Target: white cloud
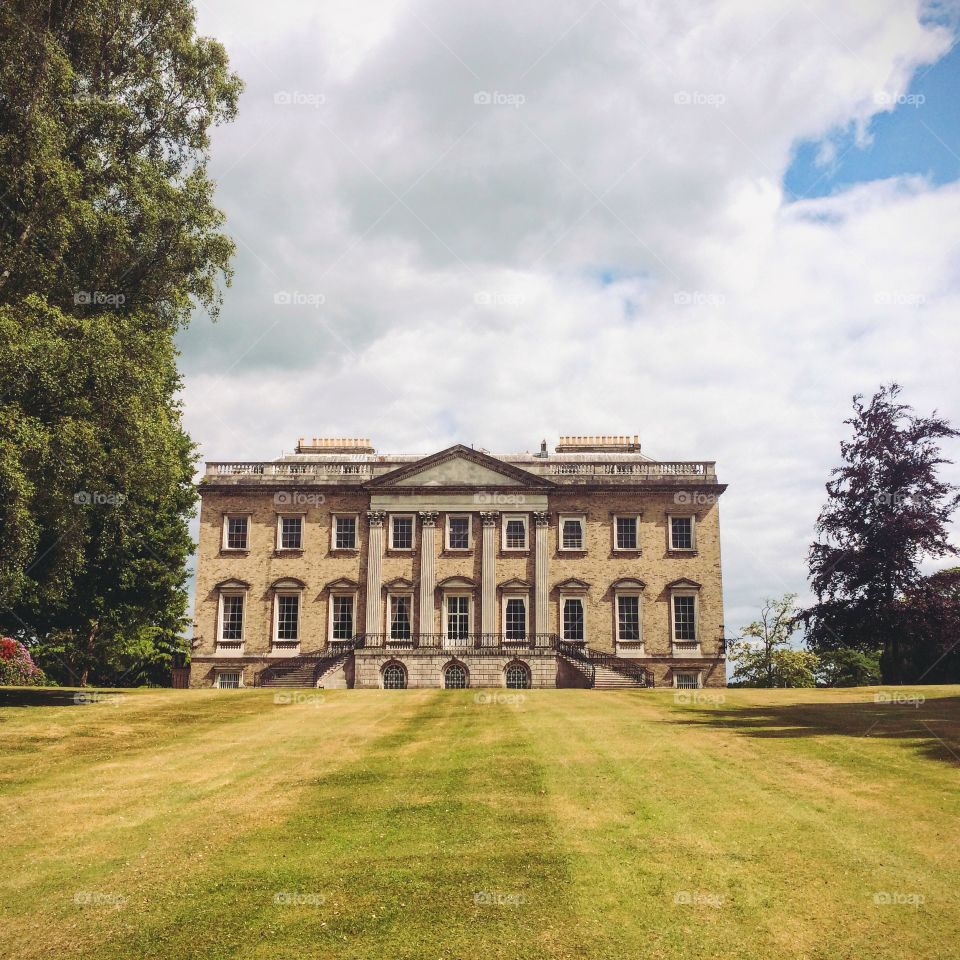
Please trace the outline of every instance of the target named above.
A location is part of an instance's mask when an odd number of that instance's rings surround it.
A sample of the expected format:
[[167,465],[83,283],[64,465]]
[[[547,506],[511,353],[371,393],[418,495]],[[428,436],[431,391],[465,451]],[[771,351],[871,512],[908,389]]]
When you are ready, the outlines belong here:
[[[788,11],[745,2],[618,4],[605,0],[544,6],[502,2],[469,8],[437,3],[363,5],[334,15],[305,4],[242,5],[202,0],[200,28],[223,39],[248,86],[237,123],[217,134],[213,156],[220,197],[239,245],[238,278],[216,328],[200,317],[184,340],[188,426],[209,459],[273,457],[302,434],[370,435],[384,449],[425,452],[458,440],[498,450],[531,449],[561,433],[640,433],[647,452],[667,458],[714,458],[730,489],[722,501],[729,630],[748,620],[763,595],[804,588],[803,559],[829,467],[835,463],[850,395],[896,377],[915,406],[959,418],[953,386],[960,288],[954,267],[960,189],[914,179],[867,184],[830,198],[786,204],[780,186],[794,142],[865,125],[887,105],[877,91],[903,93],[915,68],[942,55],[951,40],[945,31],[919,25],[913,5],[811,3]],[[323,294],[322,306],[275,305],[278,290]],[[322,95],[323,103],[274,103],[276,91]],[[480,91],[524,97],[522,105],[473,102]]]

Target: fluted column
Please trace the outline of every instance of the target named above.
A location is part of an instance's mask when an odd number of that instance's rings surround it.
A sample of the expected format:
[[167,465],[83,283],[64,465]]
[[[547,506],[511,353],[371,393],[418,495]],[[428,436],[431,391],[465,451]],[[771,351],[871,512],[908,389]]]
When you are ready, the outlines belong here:
[[365,614],[365,633],[382,633],[381,606],[383,539],[383,527],[385,511],[367,511],[368,529],[368,547]]
[[480,512],[482,528],[481,563],[481,633],[488,635],[498,633],[496,622],[496,525],[499,513],[495,511]]
[[539,634],[549,633],[549,575],[550,541],[549,512],[534,512],[535,538],[535,632]]
[[419,615],[419,631],[421,635],[435,633],[434,613],[435,571],[436,547],[435,538],[438,513],[430,511],[421,511],[419,515],[420,521],[420,552]]

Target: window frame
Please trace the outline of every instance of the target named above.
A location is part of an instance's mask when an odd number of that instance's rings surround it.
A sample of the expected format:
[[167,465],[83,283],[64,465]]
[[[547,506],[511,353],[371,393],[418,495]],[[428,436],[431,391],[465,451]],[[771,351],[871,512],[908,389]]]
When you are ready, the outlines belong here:
[[[505,513],[501,515],[501,549],[505,552],[517,553],[528,552],[530,548],[529,525],[529,515],[524,513]],[[522,523],[523,529],[523,546],[519,547],[508,545],[508,540],[507,531],[508,525],[511,521],[515,522],[518,521]]]
[[[229,512],[222,515],[221,548],[221,552],[238,553],[249,552],[250,548],[250,544],[252,521],[252,514],[244,513]],[[229,524],[230,520],[237,520],[242,518],[246,524],[244,546],[240,547],[233,547],[229,546]]]
[[[586,552],[586,514],[561,514],[558,519],[558,550],[565,552]],[[568,547],[564,545],[564,524],[569,521],[575,521],[579,523],[581,534],[581,545],[578,547]]]
[[[612,547],[613,551],[620,553],[641,553],[640,526],[641,513],[620,513],[612,515],[612,536],[613,540]],[[619,520],[632,520],[634,525],[634,532],[635,546],[631,547],[623,547],[619,546]]]
[[[473,522],[471,513],[450,513],[446,514],[445,525],[445,550],[458,553],[465,553],[472,550],[474,541],[473,534]],[[455,519],[465,519],[467,523],[467,547],[454,547],[450,545],[451,521]]]
[[[444,689],[465,689],[470,687],[470,676],[469,672],[464,664],[456,661],[446,663],[442,670],[442,676]],[[447,674],[453,670],[459,670],[463,676],[463,685],[449,685],[447,681]]]
[[[642,647],[644,643],[643,618],[643,592],[638,589],[623,589],[614,591],[614,635],[616,644],[634,644]],[[637,598],[637,618],[638,638],[621,638],[620,602],[621,598]]]
[[[355,552],[359,550],[359,513],[336,512],[331,514],[331,531],[330,548],[331,552]],[[337,533],[338,521],[341,519],[352,519],[354,522],[354,545],[350,547],[337,546]]]
[[[385,623],[385,638],[388,643],[407,643],[413,641],[414,635],[413,591],[400,590],[398,591],[391,591],[387,593],[387,601],[384,605],[386,618]],[[396,637],[392,636],[393,613],[394,603],[399,600],[406,600],[408,619],[408,635],[404,637]]]
[[[388,513],[388,549],[400,552],[409,553],[415,550],[416,544],[416,514],[411,512]],[[410,546],[406,547],[400,547],[395,545],[394,538],[394,519],[409,519],[411,524],[410,537]]]
[[[215,689],[241,689],[245,686],[243,682],[244,678],[242,667],[241,669],[220,670],[216,670],[216,677],[214,683]],[[225,686],[220,684],[221,679],[224,675],[237,676],[238,682],[236,686],[230,685]]]
[[[531,689],[533,685],[532,682],[532,670],[529,664],[523,662],[518,660],[512,660],[503,667],[503,677],[504,687],[508,689]],[[525,682],[522,686],[511,685],[508,680],[509,672],[513,669],[518,669],[522,671]]]
[[[335,592],[330,595],[328,610],[328,644],[333,643],[341,643],[346,642],[356,635],[357,593],[355,592]],[[351,606],[351,636],[347,638],[336,638],[334,635],[335,623],[335,613],[336,599],[349,599]]]
[[[473,634],[474,616],[474,597],[472,593],[458,590],[443,593],[442,616],[441,621],[443,642],[448,645],[452,642],[463,644],[465,638],[467,643]],[[465,598],[467,602],[467,623],[466,638],[452,637],[449,630],[449,600],[454,598]]]
[[[669,551],[688,554],[697,552],[697,519],[695,514],[667,514],[667,546]],[[691,524],[691,529],[690,533],[691,547],[679,547],[674,544],[673,529],[673,520],[680,520],[689,519]]]
[[[218,606],[216,640],[218,648],[222,644],[238,645],[237,649],[242,650],[245,642],[246,624],[246,590],[234,589],[223,589],[218,592]],[[241,613],[240,638],[224,638],[225,612],[225,600],[229,598],[239,598],[241,602]]]
[[[504,592],[501,598],[501,635],[503,643],[529,643],[531,638],[530,627],[529,592]],[[520,637],[508,637],[507,622],[507,613],[510,602],[519,600],[522,604],[524,617],[524,635]]]
[[[272,645],[285,644],[295,644],[298,648],[301,642],[302,624],[302,589],[287,589],[274,590]],[[281,598],[295,598],[297,602],[297,634],[295,638],[280,638],[279,634]]]
[[[702,671],[689,669],[687,670],[671,670],[673,689],[702,689]],[[681,687],[678,682],[680,675],[691,676],[694,678],[694,687]]]
[[[565,642],[572,643],[587,643],[587,623],[585,597],[581,594],[561,593],[559,597],[559,628],[560,639]],[[580,603],[582,612],[583,637],[579,639],[571,639],[566,636],[565,609],[567,601],[576,601]]]
[[[380,683],[382,689],[407,689],[409,685],[409,670],[405,664],[397,660],[391,660],[381,666],[380,673]],[[387,671],[396,667],[402,672],[403,682],[402,686],[386,686],[386,675]]]
[[[669,606],[671,644],[675,652],[699,654],[701,639],[699,604],[699,591],[689,588],[673,588],[670,593],[670,608]],[[693,617],[694,639],[678,639],[676,635],[676,628],[677,622],[675,600],[682,597],[688,597],[693,599]],[[678,650],[676,645],[680,643],[694,645],[695,649],[686,648]]]
[[[305,518],[306,514],[303,512],[283,512],[277,514],[276,541],[275,549],[280,552],[301,552],[304,550]],[[300,522],[300,535],[299,546],[295,547],[283,546],[283,521],[288,519],[298,519]]]

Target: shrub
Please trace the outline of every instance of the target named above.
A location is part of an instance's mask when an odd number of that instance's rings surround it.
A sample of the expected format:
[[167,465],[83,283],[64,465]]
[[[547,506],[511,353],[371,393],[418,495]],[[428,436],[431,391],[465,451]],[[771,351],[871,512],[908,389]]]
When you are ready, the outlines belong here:
[[7,637],[0,637],[0,685],[43,685],[47,682],[44,673],[36,665],[26,647],[17,640]]

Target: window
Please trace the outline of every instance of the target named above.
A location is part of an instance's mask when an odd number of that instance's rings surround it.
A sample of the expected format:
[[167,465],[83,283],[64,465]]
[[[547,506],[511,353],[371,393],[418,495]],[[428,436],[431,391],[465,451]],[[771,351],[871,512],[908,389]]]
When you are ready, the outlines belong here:
[[470,619],[470,612],[469,608],[470,600],[469,596],[463,595],[455,595],[446,597],[446,635],[449,640],[465,640],[469,637]]
[[508,550],[527,550],[527,516],[504,516],[503,533],[503,549]]
[[337,641],[344,641],[352,639],[354,631],[354,595],[334,595],[332,599],[331,624],[331,639]]
[[280,516],[278,520],[279,540],[279,548],[283,550],[302,550],[303,516]]
[[413,550],[413,545],[414,520],[412,515],[391,515],[390,534],[390,548],[396,550]]
[[470,548],[470,517],[466,515],[452,515],[447,517],[447,548],[451,550],[465,550]]
[[276,598],[276,614],[275,635],[276,641],[298,641],[299,634],[300,593],[294,594],[278,594]]
[[244,594],[221,594],[220,641],[240,643],[243,639]]
[[638,549],[638,518],[635,516],[618,516],[614,518],[615,520],[615,545],[617,550],[634,550]]
[[678,594],[673,596],[673,611],[674,641],[684,643],[696,643],[697,639],[696,618],[696,596],[688,594]]
[[222,671],[217,674],[216,686],[220,689],[239,689],[241,686],[241,672],[230,672]]
[[389,636],[391,640],[409,640],[412,635],[411,624],[412,620],[411,615],[412,599],[409,595],[389,596]]
[[224,516],[224,525],[223,548],[229,550],[248,550],[248,534],[249,520],[248,516]]
[[467,677],[465,668],[459,664],[452,664],[447,666],[444,672],[444,686],[448,689],[462,689],[467,687]]
[[525,640],[527,635],[527,621],[526,598],[520,597],[508,597],[505,602],[504,613],[504,634],[506,640]]
[[394,662],[385,666],[383,670],[383,689],[404,689],[407,685],[407,673],[405,668],[402,664]]
[[562,600],[562,639],[571,642],[580,642],[585,640],[584,609],[583,599],[578,597],[567,597]]
[[640,595],[631,595],[617,595],[617,640],[627,642],[641,640],[640,609]]
[[531,686],[531,677],[529,669],[524,663],[510,663],[505,670],[505,683],[507,688],[514,689],[529,689]]
[[357,548],[357,516],[351,516],[335,515],[333,529],[333,549],[340,550],[353,550]]
[[561,517],[559,526],[561,539],[560,544],[560,550],[584,550],[584,517]]
[[695,550],[694,517],[677,517],[671,516],[669,520],[670,540],[670,550]]
[[697,689],[700,685],[700,676],[698,672],[675,672],[673,675],[675,687],[681,689]]

